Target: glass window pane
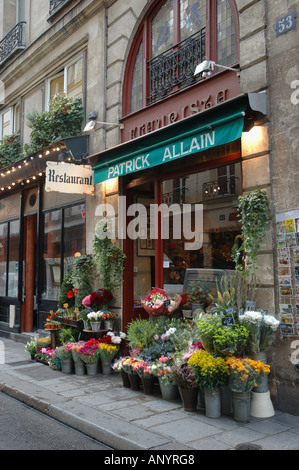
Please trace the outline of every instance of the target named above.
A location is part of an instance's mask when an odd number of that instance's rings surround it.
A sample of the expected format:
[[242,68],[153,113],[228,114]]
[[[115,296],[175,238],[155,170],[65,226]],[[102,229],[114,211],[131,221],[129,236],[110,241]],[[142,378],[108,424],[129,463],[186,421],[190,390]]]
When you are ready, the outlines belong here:
[[83,60],[81,57],[79,60],[67,68],[67,96],[69,97],[78,98],[82,98],[83,88],[82,89],[83,77]]
[[6,269],[7,247],[7,231],[8,225],[9,224],[5,223],[4,224],[0,224],[0,296],[5,296],[6,294]]
[[86,205],[83,204],[64,209],[64,260],[65,264],[64,269],[66,271],[68,267],[72,262],[73,258],[85,254],[85,206]]
[[61,278],[60,274],[61,258],[61,234],[62,210],[56,210],[44,214],[44,229],[43,252],[43,280],[42,297],[49,300],[58,300]]
[[131,104],[131,112],[137,111],[142,108],[142,87],[143,75],[142,70],[143,48],[143,44],[141,41],[136,57],[132,81]]
[[3,113],[2,118],[2,138],[11,134],[11,111],[9,108],[9,110]]
[[[168,180],[163,183],[163,201],[171,208],[177,208],[175,215],[169,210],[169,219],[164,217],[165,230],[169,230],[169,234],[163,241],[164,289],[169,292],[173,291],[182,293],[186,274],[194,274],[195,278],[202,276],[202,288],[210,289],[215,288],[215,284],[209,284],[207,276],[210,271],[235,269],[231,254],[232,247],[236,237],[240,232],[234,217],[230,217],[238,203],[237,198],[241,191],[241,168],[239,163],[222,167]],[[194,242],[194,233],[201,233],[202,244],[198,248],[194,245],[190,250],[185,244]],[[195,213],[195,204],[203,204],[203,225],[201,221],[199,213]],[[191,212],[186,212],[186,207],[182,210],[182,204],[190,204]],[[189,221],[188,214],[192,215]]]
[[160,54],[169,48],[173,45],[173,29],[174,25],[173,4],[173,0],[167,0],[159,10],[153,19],[152,24],[152,58]]
[[217,59],[218,63],[228,66],[236,61],[236,43],[235,30],[231,7],[228,0],[217,0],[217,55]]
[[180,5],[180,32],[181,36],[180,39],[181,41],[187,38],[206,26],[206,0],[181,0]]
[[64,93],[64,75],[62,74],[61,76],[54,78],[50,81],[50,101],[55,95]]
[[10,222],[9,247],[9,256],[8,279],[8,296],[13,297],[17,297],[18,293],[18,275],[19,247],[19,237],[20,227],[19,220]]

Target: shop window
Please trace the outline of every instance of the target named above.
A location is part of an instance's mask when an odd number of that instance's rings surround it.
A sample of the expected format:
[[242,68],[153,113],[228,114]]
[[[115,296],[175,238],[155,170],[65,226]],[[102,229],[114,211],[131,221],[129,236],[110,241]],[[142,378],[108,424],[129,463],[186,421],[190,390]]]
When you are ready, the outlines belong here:
[[238,20],[237,11],[234,0],[164,0],[155,5],[154,9],[150,10],[140,26],[129,55],[124,84],[124,115],[134,112],[183,89],[202,79],[200,76],[194,77],[194,71],[197,65],[206,58],[220,64],[228,66],[236,64],[238,60]]
[[48,102],[57,94],[64,94],[71,98],[83,98],[83,57],[80,57],[72,63],[68,65],[54,76],[49,79],[48,91]]
[[0,224],[0,296],[18,297],[18,293],[19,253],[19,249],[20,227],[19,220],[12,220],[14,221],[5,222]]
[[[176,202],[181,209],[175,217],[169,212],[170,217],[163,221],[168,224],[169,236],[163,240],[163,256],[164,288],[171,291],[182,293],[187,269],[199,270],[226,270],[235,269],[231,254],[235,238],[240,232],[238,224],[231,215],[234,211],[233,207],[237,204],[237,198],[241,191],[241,168],[239,163],[235,163],[197,173],[191,174],[183,178],[170,179],[163,182],[163,202],[170,206]],[[185,249],[190,240],[184,235],[197,232],[199,220],[194,218],[199,216],[195,211],[195,205],[203,204],[201,236],[199,240],[199,248]],[[184,212],[182,204],[191,204],[192,209],[190,226],[188,226],[188,219],[184,219]],[[214,190],[207,196],[205,189],[211,185]],[[180,238],[176,232],[177,225],[181,225]],[[233,179],[234,185],[230,184]]]
[[85,204],[77,204],[73,206],[50,211],[44,213],[44,228],[43,251],[43,275],[42,298],[48,300],[58,300],[59,291],[63,276],[72,262],[73,257],[85,254]]

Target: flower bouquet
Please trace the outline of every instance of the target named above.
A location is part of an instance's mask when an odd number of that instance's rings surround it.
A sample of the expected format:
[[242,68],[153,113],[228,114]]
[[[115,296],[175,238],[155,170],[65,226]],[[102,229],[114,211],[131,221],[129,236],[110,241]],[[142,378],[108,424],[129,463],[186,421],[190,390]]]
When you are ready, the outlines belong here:
[[229,382],[231,390],[237,392],[250,391],[261,382],[265,374],[270,372],[270,366],[260,361],[254,361],[248,358],[241,358],[231,357],[227,359],[226,364],[229,366],[230,370]]
[[141,302],[144,309],[151,315],[161,315],[165,314],[168,315],[174,312],[179,306],[181,302],[181,296],[175,295],[170,298],[166,295],[165,291],[159,288],[154,288]]
[[91,363],[89,364],[94,364],[98,362],[99,358],[99,351],[98,344],[99,346],[99,341],[93,338],[86,342],[85,342],[83,346],[78,349],[78,355],[86,364]]
[[86,308],[91,308],[97,310],[100,305],[103,309],[113,300],[113,296],[111,292],[105,289],[99,289],[86,296],[82,301],[82,305]]
[[273,315],[264,315],[260,312],[254,311],[245,311],[244,314],[239,316],[239,320],[241,324],[245,326],[249,332],[249,336],[247,345],[246,350],[248,355],[262,353],[268,351],[272,344],[275,338],[276,332],[280,323]]
[[137,374],[137,372],[135,369],[136,364],[138,363],[138,359],[129,356],[122,359],[120,367],[121,369],[122,370],[128,374]]
[[98,348],[99,350],[99,356],[103,362],[107,361],[111,362],[119,350],[117,346],[116,345],[102,342],[99,342]]
[[173,356],[168,357],[166,356],[161,356],[158,360],[153,362],[152,367],[153,374],[154,374],[158,377],[160,384],[163,383],[161,384],[167,385],[174,384],[171,373],[171,368],[173,364]]
[[105,321],[116,320],[118,318],[118,314],[113,312],[103,312],[102,320]]
[[138,361],[134,366],[134,370],[141,378],[144,377],[148,377],[152,376],[151,363],[144,361]]

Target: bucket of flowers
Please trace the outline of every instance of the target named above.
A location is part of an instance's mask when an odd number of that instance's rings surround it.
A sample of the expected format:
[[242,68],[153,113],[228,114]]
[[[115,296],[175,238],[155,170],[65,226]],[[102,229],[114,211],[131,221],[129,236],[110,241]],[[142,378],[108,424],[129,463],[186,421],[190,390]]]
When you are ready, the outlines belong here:
[[118,314],[114,312],[109,312],[109,311],[107,312],[103,312],[102,321],[103,319],[104,325],[104,329],[107,330],[113,330],[115,321],[118,317]]
[[111,365],[113,358],[115,357],[119,350],[118,346],[114,344],[106,342],[102,342],[101,339],[98,346],[99,352],[99,356],[101,360],[102,370],[103,375],[107,375],[111,374],[112,370]]
[[121,362],[121,370],[127,374],[130,384],[131,389],[136,391],[139,390],[140,384],[140,379],[135,368],[139,360],[131,356],[126,356],[128,357],[123,358]]
[[152,369],[153,373],[158,377],[162,398],[166,400],[175,400],[179,397],[179,393],[178,388],[172,377],[171,368],[173,366],[174,360],[173,355],[167,356],[161,356],[158,360],[153,362]]
[[270,366],[260,361],[255,361],[247,357],[242,358],[240,357],[229,357],[226,362],[230,369],[229,384],[232,391],[233,415],[234,419],[239,422],[248,422],[250,414],[250,408],[251,390],[259,384],[263,380],[264,376],[270,372]]
[[89,341],[85,342],[83,346],[79,348],[78,353],[79,356],[85,364],[86,365],[87,375],[95,375],[98,373],[99,351],[99,341],[92,337]]
[[152,395],[154,391],[154,376],[152,372],[152,367],[151,369],[152,364],[150,362],[142,361],[138,361],[134,367],[135,370],[139,376],[141,380],[143,386],[143,390],[146,395]]

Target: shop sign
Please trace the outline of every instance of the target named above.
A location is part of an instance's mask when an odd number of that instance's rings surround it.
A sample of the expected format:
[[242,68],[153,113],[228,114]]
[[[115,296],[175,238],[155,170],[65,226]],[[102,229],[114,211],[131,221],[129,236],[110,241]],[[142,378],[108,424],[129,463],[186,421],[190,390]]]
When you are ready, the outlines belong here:
[[244,123],[244,115],[240,112],[235,115],[210,125],[204,125],[203,128],[187,129],[184,133],[178,136],[174,135],[170,140],[150,145],[145,148],[143,152],[138,151],[134,152],[129,155],[123,155],[111,161],[102,159],[94,168],[95,172],[95,184],[100,182],[129,174],[138,171],[147,169],[185,157],[192,156],[198,152],[212,148],[235,140],[241,137]]
[[56,162],[47,162],[45,190],[48,192],[54,192],[78,194],[83,194],[94,195],[94,172],[90,166],[72,164]]

